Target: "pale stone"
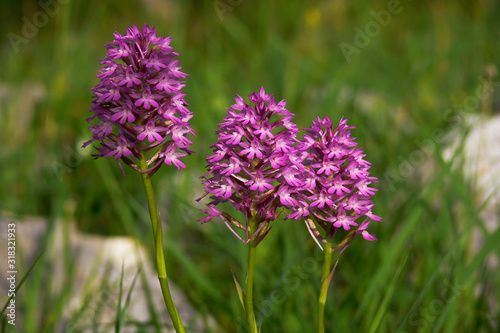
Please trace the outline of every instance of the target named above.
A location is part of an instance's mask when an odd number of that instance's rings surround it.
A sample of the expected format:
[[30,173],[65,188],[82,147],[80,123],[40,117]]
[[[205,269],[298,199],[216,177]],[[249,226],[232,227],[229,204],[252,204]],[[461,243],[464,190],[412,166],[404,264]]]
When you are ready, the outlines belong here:
[[[71,246],[70,256],[75,265],[71,297],[64,307],[63,316],[57,326],[57,332],[70,332],[70,326],[85,327],[84,332],[92,332],[95,319],[99,317],[99,324],[109,324],[101,328],[100,332],[114,332],[114,327],[122,266],[124,270],[122,305],[140,266],[145,274],[160,323],[171,323],[163,300],[160,286],[157,278],[155,266],[148,257],[146,250],[131,237],[107,237],[80,233],[70,222],[57,221],[51,240],[44,255],[50,265],[45,268],[52,270],[53,277],[50,279],[54,293],[59,293],[64,285],[66,274],[64,263],[65,242]],[[6,233],[8,223],[16,223],[16,238],[18,272],[17,276],[18,282],[41,250],[41,241],[48,227],[48,222],[41,218],[25,218],[21,220],[10,218],[0,218],[0,257],[6,258]],[[169,280],[172,297],[185,325],[195,332],[203,332],[204,324],[179,289]],[[140,275],[135,284],[127,314],[127,320],[146,322],[150,320],[150,312]],[[5,259],[0,266],[0,304],[4,304],[7,299],[6,293],[7,289]],[[73,314],[81,308],[84,301],[90,304],[77,323],[70,323]],[[135,326],[125,326],[122,332],[136,332]],[[108,280],[107,288],[101,288],[104,277]],[[161,330],[163,332],[174,332],[174,328]],[[214,322],[211,318],[208,322],[213,330]],[[22,321],[22,314],[18,314],[18,318]]]

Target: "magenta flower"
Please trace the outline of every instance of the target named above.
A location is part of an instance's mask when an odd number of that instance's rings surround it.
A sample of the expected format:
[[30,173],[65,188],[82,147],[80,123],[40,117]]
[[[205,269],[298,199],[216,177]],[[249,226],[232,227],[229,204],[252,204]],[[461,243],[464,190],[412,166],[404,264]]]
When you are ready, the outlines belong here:
[[145,109],[149,109],[152,106],[156,108],[158,107],[158,104],[155,99],[161,99],[163,95],[159,94],[155,94],[151,93],[151,90],[149,86],[146,86],[142,92],[143,93],[131,93],[130,96],[138,99],[135,101],[134,105],[139,106],[143,105]]
[[162,132],[165,128],[160,126],[156,126],[154,120],[150,119],[145,126],[136,126],[135,129],[141,132],[137,137],[137,139],[141,141],[145,139],[146,137],[149,142],[161,141],[160,142],[164,140],[158,132]]
[[366,230],[369,224],[369,221],[366,221],[362,223],[358,229],[357,228],[356,234],[361,234],[364,239],[370,241],[376,241],[377,239],[376,237],[368,233]]
[[104,66],[97,75],[101,81],[93,88],[94,98],[90,111],[94,114],[86,120],[90,123],[96,119],[96,123],[89,128],[92,133],[92,139],[85,143],[84,148],[94,141],[99,141],[101,145],[95,157],[114,157],[117,161],[121,160],[138,171],[137,161],[149,151],[155,150],[147,161],[148,171],[152,175],[163,163],[175,166],[179,169],[186,166],[178,159],[193,152],[187,148],[193,143],[185,136],[189,134],[195,135],[188,122],[193,114],[187,109],[182,90],[186,83],[180,80],[188,75],[180,71],[178,55],[170,46],[171,38],[157,37],[155,29],[145,25],[141,31],[135,26],[127,28],[127,33],[123,36],[116,32],[114,41],[106,44],[107,55],[101,62]]
[[[207,204],[208,208],[204,212],[208,215],[200,220],[205,223],[216,217],[220,217],[239,239],[245,242],[253,241],[257,243],[261,241],[270,229],[269,224],[279,216],[279,208],[285,204],[293,204],[298,201],[291,196],[297,191],[288,185],[302,185],[302,182],[295,177],[301,172],[290,160],[288,152],[295,150],[297,127],[291,121],[293,114],[284,108],[287,103],[283,100],[277,103],[273,96],[266,93],[263,86],[260,91],[249,95],[250,104],[246,103],[239,95],[235,98],[235,104],[228,108],[228,114],[220,125],[217,143],[211,146],[214,154],[208,157],[208,172],[202,177],[206,195],[210,195],[212,201]],[[232,204],[244,217],[242,222],[226,213],[222,213],[214,207],[225,202]],[[241,237],[232,227],[236,227],[245,231],[245,236]],[[250,224],[255,227],[250,235]]]
[[[318,244],[334,237],[337,230],[342,229],[348,231],[355,226],[357,232],[348,234],[349,240],[342,242],[344,250],[349,244],[352,236],[360,234],[367,240],[377,240],[366,231],[370,221],[381,221],[380,217],[372,213],[373,202],[371,198],[377,190],[369,186],[377,182],[376,178],[369,176],[370,163],[364,160],[363,150],[358,148],[350,132],[354,127],[347,125],[347,119],[342,119],[337,127],[333,128],[329,118],[326,115],[324,119],[318,118],[311,127],[304,129],[307,133],[301,141],[294,153],[289,158],[294,161],[295,171],[283,172],[292,191],[291,198],[295,198],[297,203],[286,200],[281,202],[287,207],[289,212],[287,216],[293,219],[305,219],[310,232]],[[321,228],[324,232],[320,233]]]
[[176,152],[176,148],[178,148],[173,144],[169,145],[166,151],[159,154],[159,157],[163,159],[165,164],[172,165],[176,166],[179,170],[182,168],[186,168],[186,166],[179,158],[187,155],[187,153],[180,153]]
[[351,191],[348,187],[344,186],[350,183],[351,183],[351,181],[342,179],[342,178],[338,173],[333,180],[332,182],[332,186],[328,189],[328,193],[332,194],[333,193],[334,193],[338,196],[342,196],[344,192],[346,193],[350,193]]
[[282,185],[284,186],[280,186],[279,190],[277,192],[278,197],[279,195],[280,202],[284,205],[298,205],[298,201],[290,195],[294,192],[292,192],[287,185]]

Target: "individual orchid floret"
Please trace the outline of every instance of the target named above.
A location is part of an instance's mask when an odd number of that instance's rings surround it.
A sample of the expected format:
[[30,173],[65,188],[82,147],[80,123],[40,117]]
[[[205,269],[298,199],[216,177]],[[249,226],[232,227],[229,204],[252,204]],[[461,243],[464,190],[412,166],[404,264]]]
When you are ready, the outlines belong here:
[[[270,229],[269,224],[277,218],[283,205],[297,203],[297,199],[291,196],[296,192],[295,187],[303,184],[297,177],[300,171],[289,158],[289,153],[295,149],[298,128],[291,122],[294,115],[285,108],[286,104],[284,100],[277,102],[271,94],[267,94],[262,86],[260,91],[249,95],[249,105],[238,95],[223,121],[219,126],[217,142],[211,146],[214,154],[207,158],[208,172],[202,177],[205,190],[205,196],[209,195],[212,201],[207,204],[208,208],[205,212],[208,216],[202,219],[202,224],[216,217],[220,217],[239,239],[245,242],[251,241],[257,245]],[[231,204],[243,214],[242,222],[226,213],[222,213],[215,207],[226,202]],[[233,227],[244,230],[245,234],[242,238]]]
[[370,241],[376,241],[377,239],[376,237],[368,233],[366,230],[369,224],[369,220],[368,220],[364,222],[363,222],[358,229],[357,228],[356,234],[361,234],[364,239]]
[[313,122],[311,127],[305,129],[306,134],[290,158],[305,169],[304,172],[292,172],[294,182],[290,182],[290,172],[284,174],[288,174],[288,183],[292,190],[291,198],[295,198],[298,203],[290,202],[288,197],[284,202],[289,212],[287,216],[295,220],[304,219],[311,234],[319,245],[333,239],[338,230],[352,231],[340,243],[341,248],[345,249],[355,235],[362,235],[364,239],[372,241],[377,239],[366,231],[370,221],[381,221],[380,217],[372,213],[373,202],[372,197],[377,190],[370,185],[377,182],[376,177],[370,177],[370,163],[364,160],[365,155],[362,149],[358,148],[350,132],[355,127],[347,125],[347,119],[341,119],[338,126],[334,128],[329,117],[318,118]]
[[[93,115],[86,120],[94,124],[89,128],[93,137],[82,146],[86,147],[95,140],[101,144],[96,147],[98,152],[95,157],[113,157],[118,161],[122,161],[138,171],[145,172],[150,176],[164,163],[175,166],[179,169],[186,166],[178,159],[193,152],[187,148],[193,143],[186,138],[187,134],[195,135],[188,122],[192,116],[184,99],[186,95],[181,92],[186,83],[181,79],[187,76],[180,71],[178,55],[170,46],[171,38],[157,37],[155,29],[145,25],[142,31],[135,26],[128,28],[125,36],[114,32],[114,41],[106,44],[107,56],[100,61],[103,66],[99,71],[100,82],[93,88],[94,95],[90,110]],[[146,157],[147,170],[140,170],[138,160]]]

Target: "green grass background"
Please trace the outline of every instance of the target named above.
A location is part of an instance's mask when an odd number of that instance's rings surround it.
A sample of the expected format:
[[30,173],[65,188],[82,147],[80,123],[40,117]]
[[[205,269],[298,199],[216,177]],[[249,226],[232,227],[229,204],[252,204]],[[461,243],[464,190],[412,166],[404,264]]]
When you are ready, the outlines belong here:
[[[231,275],[231,268],[240,281],[244,281],[246,249],[219,220],[202,226],[195,220],[202,216],[193,199],[202,194],[200,180],[216,129],[236,93],[245,96],[263,86],[278,99],[286,99],[300,126],[305,128],[314,117],[328,115],[335,121],[345,115],[356,128],[353,133],[373,164],[372,173],[380,179],[374,212],[385,219],[369,226],[379,242],[357,241],[342,255],[329,292],[326,311],[327,332],[498,332],[500,316],[488,302],[499,298],[499,272],[486,268],[485,256],[492,253],[500,254],[499,233],[487,233],[480,218],[472,183],[464,179],[461,172],[440,157],[446,142],[433,140],[434,131],[458,129],[462,138],[467,130],[444,115],[447,110],[457,111],[482,83],[478,80],[487,64],[500,65],[500,3],[492,0],[429,1],[401,1],[402,10],[348,62],[338,46],[343,42],[353,44],[357,28],[364,30],[367,23],[374,20],[369,12],[387,9],[388,1],[196,1],[126,0],[94,1],[66,0],[57,5],[57,12],[15,51],[8,37],[10,32],[21,36],[25,17],[31,22],[34,14],[43,10],[38,1],[0,1],[0,99],[0,209],[18,216],[45,215],[51,222],[74,219],[81,231],[106,235],[136,235],[152,252],[152,237],[139,175],[128,169],[125,179],[113,159],[92,160],[89,149],[80,150],[81,143],[89,138],[86,119],[100,59],[106,54],[103,45],[132,24],[156,26],[159,36],[171,36],[185,72],[189,73],[186,99],[194,116],[191,123],[197,135],[193,142],[196,153],[185,160],[188,169],[180,171],[166,166],[153,177],[162,216],[168,227],[165,238],[169,276],[183,291],[202,316],[215,318],[222,332],[237,332],[244,316]],[[315,245],[302,222],[279,221],[258,249],[255,292],[257,317],[264,312],[262,332],[314,332],[321,263],[315,255]],[[26,282],[20,303],[25,332],[53,332],[64,308],[71,298],[71,287],[59,294],[42,287],[50,278],[49,263],[42,259]],[[422,177],[423,162],[410,163],[413,168],[401,174],[403,163],[429,139],[433,142],[428,165],[428,177]],[[471,230],[478,226],[485,238],[485,247],[478,254],[471,251]],[[139,332],[158,332],[160,327],[154,323],[136,326]],[[71,258],[67,258],[65,283],[71,286]],[[216,3],[226,4],[226,13],[217,13]],[[282,291],[279,305],[268,301]],[[481,103],[466,112],[479,114]],[[18,332],[17,328],[6,325],[6,332]],[[493,109],[498,109],[498,99],[493,99]],[[455,163],[463,162],[458,152]],[[50,228],[45,241],[51,240]],[[96,332],[105,330],[96,324]],[[386,176],[395,173],[399,179]]]

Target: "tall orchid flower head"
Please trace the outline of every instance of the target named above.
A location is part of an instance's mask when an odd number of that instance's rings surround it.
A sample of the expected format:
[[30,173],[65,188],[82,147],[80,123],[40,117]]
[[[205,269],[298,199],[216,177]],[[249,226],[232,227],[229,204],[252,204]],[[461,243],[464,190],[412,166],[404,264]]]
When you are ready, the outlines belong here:
[[358,148],[354,138],[349,130],[356,128],[347,124],[347,119],[341,119],[338,126],[334,129],[330,118],[326,115],[323,119],[319,118],[312,122],[312,126],[305,129],[306,134],[291,158],[301,163],[304,169],[299,178],[304,185],[293,188],[292,197],[297,202],[286,206],[290,212],[287,216],[295,220],[304,219],[309,231],[319,246],[327,238],[333,238],[338,230],[350,231],[336,248],[344,250],[352,241],[355,235],[360,235],[369,242],[377,239],[366,230],[371,221],[381,221],[380,217],[373,214],[372,209],[374,205],[372,198],[377,190],[371,187],[371,183],[377,183],[377,178],[371,177],[369,171],[371,163],[364,159],[365,155],[362,149]]
[[[280,213],[280,208],[284,202],[292,203],[294,199],[289,196],[289,187],[301,183],[295,178],[299,171],[289,158],[289,154],[295,149],[298,128],[292,121],[293,114],[287,110],[285,100],[277,102],[272,95],[266,93],[263,86],[260,91],[249,94],[249,105],[238,95],[235,99],[236,103],[229,108],[227,115],[219,126],[217,142],[212,146],[214,154],[207,158],[208,172],[202,177],[205,190],[203,197],[209,195],[211,200],[207,205],[206,216],[200,220],[205,223],[216,217],[221,218],[237,237],[244,242],[260,242],[270,230],[270,222],[276,220]],[[228,203],[243,214],[243,222],[216,207],[223,203]],[[241,237],[233,227],[245,230],[245,236]]]
[[100,62],[103,66],[97,76],[101,81],[92,89],[94,93],[90,110],[92,114],[87,120],[91,125],[92,139],[85,143],[83,148],[96,141],[100,144],[94,157],[114,157],[122,168],[120,160],[138,171],[137,160],[144,156],[147,160],[148,168],[147,172],[151,175],[164,163],[175,166],[179,169],[186,167],[180,158],[193,152],[187,148],[193,143],[186,136],[194,133],[188,122],[192,116],[184,99],[185,95],[183,91],[187,74],[183,73],[179,64],[178,55],[170,45],[171,37],[164,38],[156,36],[156,29],[145,25],[142,31],[135,26],[128,28],[126,34],[122,36],[118,32],[114,33],[115,40],[106,44],[107,54]]

